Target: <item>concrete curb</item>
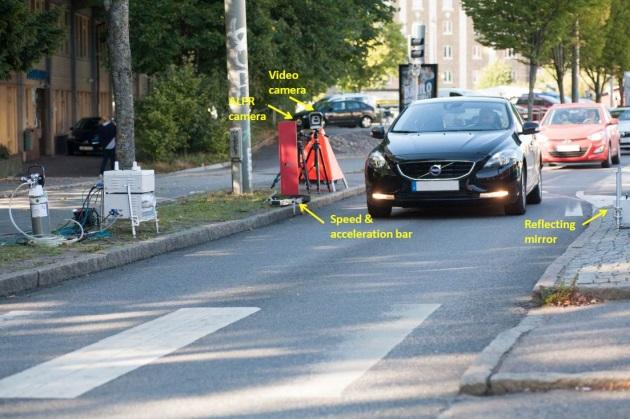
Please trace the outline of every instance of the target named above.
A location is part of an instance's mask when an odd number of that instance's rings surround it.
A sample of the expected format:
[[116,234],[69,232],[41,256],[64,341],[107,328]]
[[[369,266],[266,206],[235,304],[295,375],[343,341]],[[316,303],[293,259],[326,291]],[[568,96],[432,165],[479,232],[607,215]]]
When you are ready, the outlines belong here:
[[630,388],[630,372],[620,371],[600,371],[575,374],[567,373],[499,373],[494,375],[490,380],[492,394],[499,395],[510,393],[523,392],[556,390],[558,389],[573,390],[581,388],[587,388],[593,390],[624,390]]
[[544,319],[540,316],[527,315],[518,325],[499,334],[495,338],[479,355],[471,365],[465,372],[460,380],[460,392],[466,394],[479,396],[488,394],[492,391],[491,384],[492,374],[499,368],[504,358],[522,336],[542,324]]
[[[142,242],[127,245],[110,249],[90,255],[83,256],[79,259],[63,261],[38,268],[4,274],[0,275],[0,297],[14,294],[20,292],[59,283],[73,278],[121,266],[165,253],[205,243],[238,233],[269,225],[295,216],[293,207],[285,207],[258,214],[242,219],[206,225],[158,237]],[[316,197],[308,204],[312,208],[318,208],[364,193],[365,187],[361,185],[327,195]]]
[[546,289],[552,288],[557,285],[559,275],[568,263],[581,252],[582,247],[586,244],[597,231],[602,222],[601,218],[591,223],[589,227],[582,232],[567,248],[565,252],[551,263],[533,287],[532,293],[535,298],[540,298],[543,291]]

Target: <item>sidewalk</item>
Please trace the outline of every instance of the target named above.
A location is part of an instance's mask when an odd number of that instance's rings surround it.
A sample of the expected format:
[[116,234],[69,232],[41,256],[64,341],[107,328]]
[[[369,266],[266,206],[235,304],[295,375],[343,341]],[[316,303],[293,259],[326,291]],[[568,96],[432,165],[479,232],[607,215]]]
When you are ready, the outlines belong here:
[[533,290],[539,294],[543,289],[562,285],[567,286],[576,285],[577,289],[584,293],[604,299],[611,299],[630,298],[630,229],[617,229],[613,215],[612,208],[606,217],[593,222],[577,241],[572,244],[564,255],[555,262],[559,270],[549,269]]
[[574,283],[578,291],[608,301],[586,300],[595,303],[581,306],[557,307],[549,306],[531,310],[519,325],[500,334],[487,346],[462,377],[460,384],[461,395],[455,404],[442,414],[441,418],[478,417],[627,417],[630,410],[630,392],[613,392],[630,389],[630,300],[621,300],[630,297],[630,230],[617,230],[611,210],[608,216],[593,223],[545,272],[534,288],[534,294],[540,299],[555,287],[570,288]]

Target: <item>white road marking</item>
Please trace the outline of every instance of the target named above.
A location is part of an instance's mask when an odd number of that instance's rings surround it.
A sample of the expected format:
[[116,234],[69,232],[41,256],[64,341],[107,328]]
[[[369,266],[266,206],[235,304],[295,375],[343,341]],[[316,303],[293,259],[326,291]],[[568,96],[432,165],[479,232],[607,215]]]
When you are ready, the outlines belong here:
[[374,323],[367,324],[355,332],[330,354],[327,361],[317,366],[307,379],[298,381],[282,387],[277,393],[288,398],[309,398],[340,397],[346,388],[362,376],[382,359],[414,329],[424,322],[441,304],[418,304],[416,305],[401,305],[385,315],[384,319]]
[[39,310],[14,310],[0,315],[0,328],[9,326],[13,325],[22,320],[27,320],[35,318],[42,317],[51,313],[53,313],[49,311]]
[[565,210],[565,217],[583,217],[583,212],[581,203],[578,201],[570,200],[572,201],[568,202]]
[[190,344],[204,336],[210,334],[258,311],[258,307],[227,307],[225,308],[184,308],[104,339],[93,344],[0,380],[0,398],[51,398],[58,399],[75,398],[95,388]]

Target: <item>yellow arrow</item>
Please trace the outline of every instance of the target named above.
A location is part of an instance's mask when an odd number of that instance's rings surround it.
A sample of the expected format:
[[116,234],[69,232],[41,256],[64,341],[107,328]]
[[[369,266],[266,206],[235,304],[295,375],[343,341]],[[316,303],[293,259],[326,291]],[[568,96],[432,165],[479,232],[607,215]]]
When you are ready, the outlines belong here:
[[312,105],[301,101],[291,96],[289,96],[289,99],[302,106],[305,110],[309,111],[313,111],[315,110]]
[[299,208],[301,212],[302,213],[306,212],[319,222],[322,224],[325,224],[324,220],[319,217],[313,212],[308,208],[307,204],[299,204]]
[[282,115],[283,115],[284,119],[290,120],[293,119],[293,118],[290,112],[285,112],[271,105],[266,105],[270,108],[276,112]]
[[594,215],[590,218],[582,223],[583,227],[584,226],[590,223],[596,219],[600,217],[604,217],[607,215],[608,211],[608,209],[599,209],[598,213]]

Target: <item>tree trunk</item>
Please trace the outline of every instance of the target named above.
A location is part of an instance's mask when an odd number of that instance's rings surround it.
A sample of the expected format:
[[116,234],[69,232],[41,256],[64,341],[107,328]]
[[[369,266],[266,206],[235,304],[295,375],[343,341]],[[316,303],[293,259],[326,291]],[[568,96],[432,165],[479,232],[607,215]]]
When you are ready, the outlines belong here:
[[117,127],[116,148],[117,159],[120,163],[121,169],[130,169],[135,159],[134,122],[134,106],[130,43],[129,38],[129,0],[106,0],[104,4],[108,14],[109,31],[108,40],[110,60],[110,69],[112,76],[116,123]]
[[600,76],[598,73],[595,81],[594,79],[595,97],[595,102],[597,103],[601,103],[602,95],[602,88],[603,90],[602,84],[600,81]]
[[528,120],[531,121],[533,120],[533,115],[534,93],[534,89],[536,81],[538,66],[533,60],[530,60],[529,77],[529,86],[528,109]]
[[580,48],[579,25],[579,21],[576,21],[574,27],[574,42],[572,58],[572,103],[579,103],[579,74]]
[[564,46],[561,44],[553,49],[553,61],[555,72],[555,77],[557,84],[561,103],[565,103],[564,84],[563,85],[566,70],[565,61]]

